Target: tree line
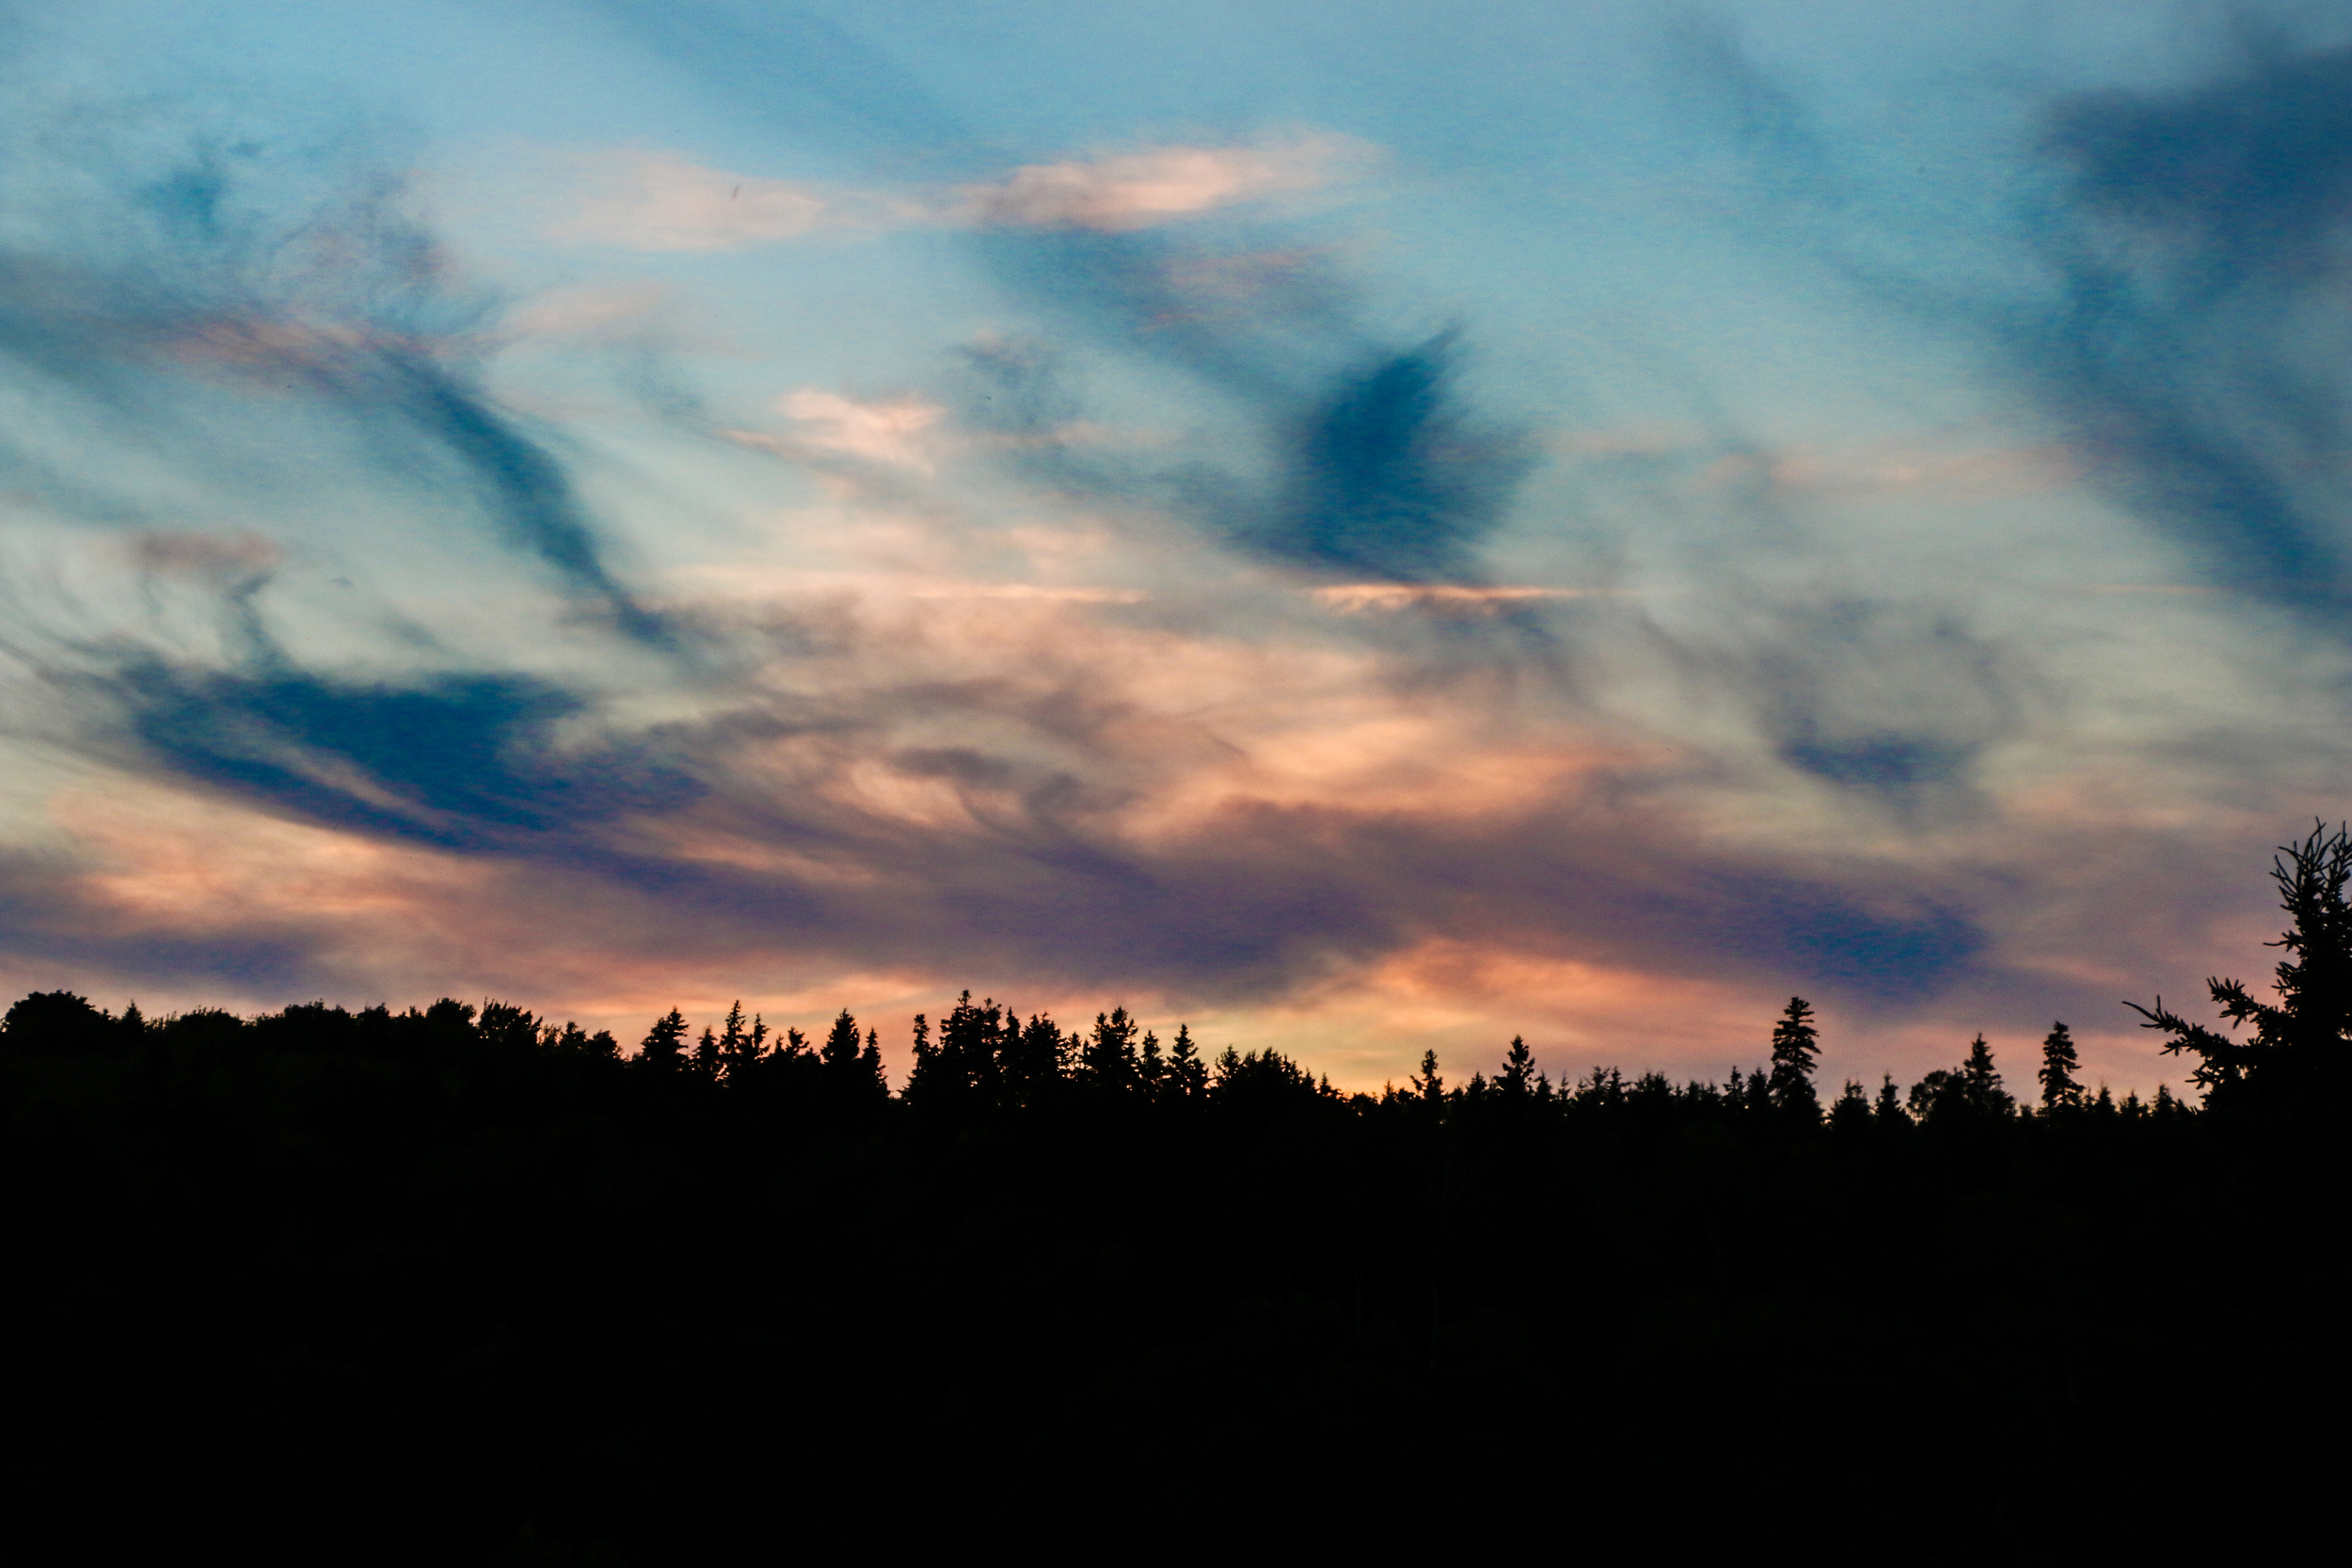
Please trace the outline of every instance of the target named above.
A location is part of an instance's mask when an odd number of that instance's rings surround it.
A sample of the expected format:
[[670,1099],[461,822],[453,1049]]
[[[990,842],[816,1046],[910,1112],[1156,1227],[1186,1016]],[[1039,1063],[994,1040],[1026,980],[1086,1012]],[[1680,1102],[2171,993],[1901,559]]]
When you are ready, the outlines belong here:
[[2218,1029],[2152,1003],[2143,1018],[2192,1068],[2195,1100],[2088,1091],[2065,1025],[2044,1038],[2031,1090],[2011,1090],[1985,1040],[1915,1085],[1817,1088],[1818,1021],[1792,997],[1755,1069],[1712,1084],[1604,1069],[1555,1085],[1521,1038],[1455,1085],[1429,1053],[1405,1084],[1351,1095],[1277,1051],[1203,1053],[1184,1027],[1165,1042],[1120,1008],[1077,1030],[969,994],[914,1027],[911,1073],[893,1092],[874,1028],[844,1011],[819,1039],[733,1010],[700,1030],[674,1008],[631,1045],[505,1004],[112,1016],[68,991],[27,995],[0,1022],[0,1540],[23,1560],[230,1549],[248,1560],[651,1563],[1019,1548],[1140,1562],[1284,1552],[1486,1561],[1534,1538],[1603,1559],[1743,1549],[1867,1561],[2185,1561],[2249,1553],[2330,1485],[2328,1450],[2282,1439],[2343,1398],[2343,1080],[2352,1001],[2346,836],[2315,831],[2274,867],[2292,921],[2269,998],[2216,979]]

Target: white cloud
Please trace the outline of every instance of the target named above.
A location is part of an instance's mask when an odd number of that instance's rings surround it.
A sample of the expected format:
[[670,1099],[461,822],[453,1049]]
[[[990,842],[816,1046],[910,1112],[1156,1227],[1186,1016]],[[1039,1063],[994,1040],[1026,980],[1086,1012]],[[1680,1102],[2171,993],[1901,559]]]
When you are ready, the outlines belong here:
[[648,251],[720,251],[789,240],[818,231],[920,227],[997,227],[1131,230],[1331,183],[1368,159],[1368,143],[1325,135],[1240,147],[1174,146],[1020,166],[1000,179],[928,192],[866,192],[738,174],[697,165],[675,153],[628,148],[573,159],[574,177],[586,186],[570,215],[553,230],[561,237]]
[[726,250],[798,237],[818,228],[841,226],[850,214],[812,186],[791,182],[738,175],[695,165],[673,153],[627,149],[577,162],[591,189],[575,215],[557,229],[560,235],[639,250],[666,251]]
[[937,438],[934,430],[946,414],[943,407],[914,395],[887,402],[862,403],[837,393],[804,388],[780,398],[775,407],[803,426],[801,444],[818,451],[856,457],[871,462],[930,471]]
[[1310,590],[1314,598],[1340,612],[1349,614],[1419,608],[1445,608],[1489,610],[1517,602],[1620,596],[1623,591],[1531,586],[1476,586],[1384,583],[1332,585]]
[[1302,192],[1329,182],[1369,150],[1362,144],[1332,135],[1250,147],[1166,147],[1092,159],[1025,166],[997,181],[963,188],[963,221],[991,226],[1082,229],[1114,231],[1143,228],[1280,194]]

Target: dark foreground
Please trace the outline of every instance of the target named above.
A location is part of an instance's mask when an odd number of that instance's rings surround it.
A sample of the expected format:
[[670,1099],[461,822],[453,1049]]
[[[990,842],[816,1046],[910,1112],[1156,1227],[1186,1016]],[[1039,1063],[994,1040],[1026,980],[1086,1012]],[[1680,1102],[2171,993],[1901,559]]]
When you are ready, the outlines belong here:
[[0,1038],[0,1230],[8,1259],[4,1481],[10,1557],[175,1559],[201,1542],[250,1558],[346,1562],[677,1563],[1073,1549],[1107,1561],[1269,1555],[1479,1561],[1530,1542],[1549,1559],[1676,1558],[1714,1545],[1869,1561],[2186,1561],[2231,1554],[2341,1487],[2345,1266],[2337,1115],[2090,1106],[2026,1116],[1953,1092],[1911,1114],[1851,1098],[1824,1117],[1762,1094],[1600,1078],[1557,1094],[1511,1067],[1492,1083],[1343,1099],[1275,1056],[1178,1068],[1099,1029],[1084,1042],[966,1006],[945,1021],[913,1095],[889,1097],[857,1040],[755,1053],[747,1037],[640,1060],[505,1008],[114,1021],[51,995],[19,1003]]

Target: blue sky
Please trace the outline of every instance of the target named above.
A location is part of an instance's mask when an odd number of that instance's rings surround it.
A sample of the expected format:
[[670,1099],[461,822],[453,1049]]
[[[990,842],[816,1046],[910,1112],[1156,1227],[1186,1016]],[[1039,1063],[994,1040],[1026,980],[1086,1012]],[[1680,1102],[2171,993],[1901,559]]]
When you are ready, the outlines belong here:
[[1556,1072],[1604,1061],[1708,1074],[1753,1058],[1789,991],[1823,1006],[1833,1074],[1915,1076],[1986,1030],[2015,1062],[2061,1016],[2119,1087],[2169,1076],[2116,1003],[2265,967],[2267,847],[2344,806],[2345,316],[2352,61],[2339,8],[1502,6],[588,5],[111,5],[19,13],[7,38],[0,546],[0,970],[157,1007],[489,994],[634,1031],[663,1006],[905,1019],[964,988],[1066,1014],[1120,1003],[1371,1085],[1434,1048],[1472,1066],[1523,1030]]

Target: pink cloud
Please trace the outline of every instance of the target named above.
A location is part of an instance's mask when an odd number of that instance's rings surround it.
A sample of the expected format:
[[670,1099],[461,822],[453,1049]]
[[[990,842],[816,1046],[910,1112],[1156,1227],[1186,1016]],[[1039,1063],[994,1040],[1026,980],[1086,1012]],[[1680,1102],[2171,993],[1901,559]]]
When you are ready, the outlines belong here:
[[866,191],[741,174],[698,165],[676,153],[635,148],[606,151],[569,159],[572,181],[583,188],[553,231],[560,237],[645,251],[721,251],[798,239],[821,231],[974,227],[1133,230],[1332,184],[1368,163],[1372,149],[1351,137],[1315,135],[1224,147],[1175,146],[1023,166],[999,178],[944,190]]

